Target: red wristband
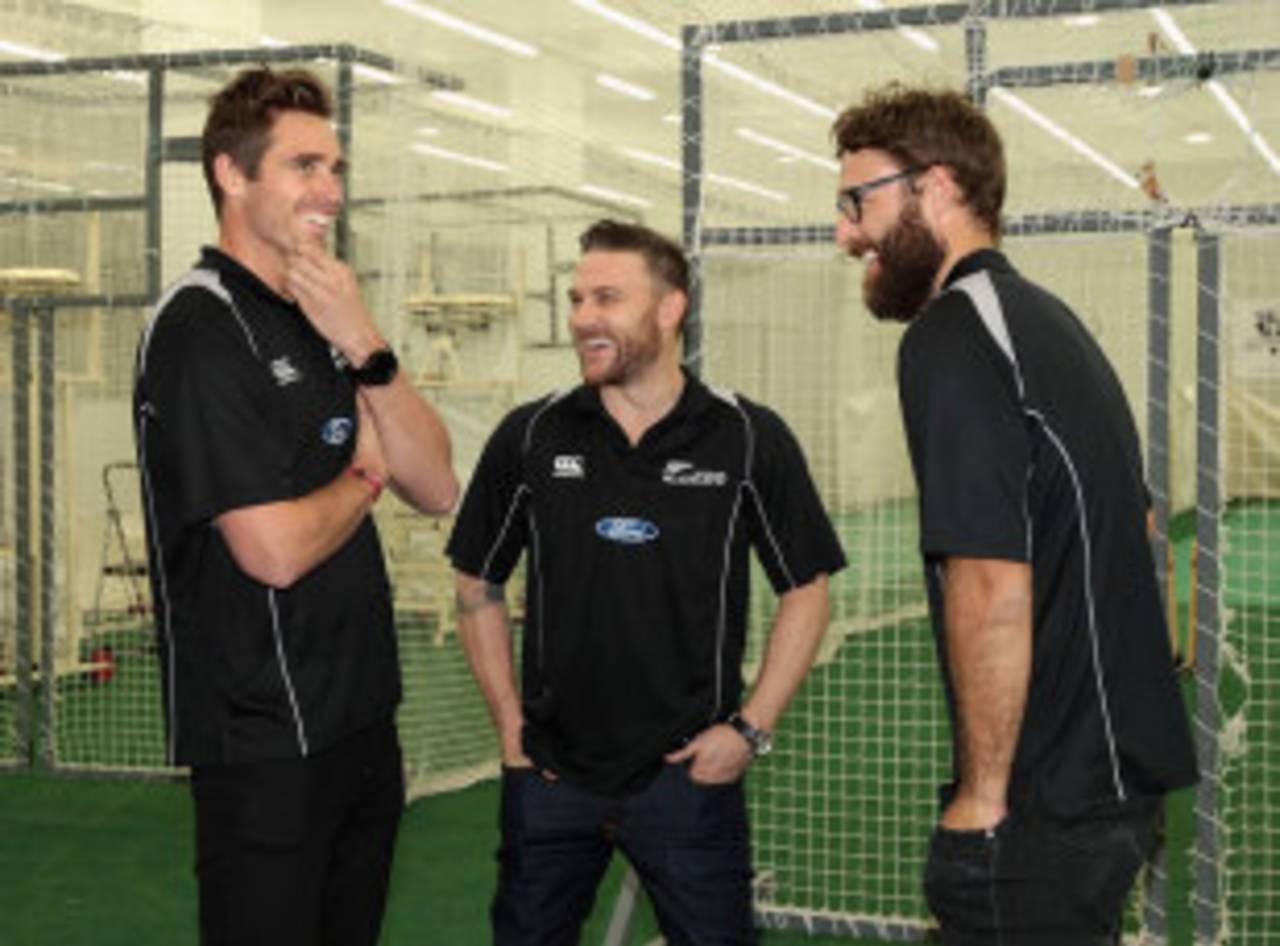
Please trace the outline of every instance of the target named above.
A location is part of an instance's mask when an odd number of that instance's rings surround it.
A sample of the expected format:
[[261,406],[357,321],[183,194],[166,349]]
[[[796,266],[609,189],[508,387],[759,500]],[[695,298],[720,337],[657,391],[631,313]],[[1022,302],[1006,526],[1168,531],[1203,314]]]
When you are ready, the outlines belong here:
[[372,501],[376,503],[382,492],[385,485],[384,481],[376,475],[362,468],[353,466],[348,471],[350,475],[364,482],[369,488]]

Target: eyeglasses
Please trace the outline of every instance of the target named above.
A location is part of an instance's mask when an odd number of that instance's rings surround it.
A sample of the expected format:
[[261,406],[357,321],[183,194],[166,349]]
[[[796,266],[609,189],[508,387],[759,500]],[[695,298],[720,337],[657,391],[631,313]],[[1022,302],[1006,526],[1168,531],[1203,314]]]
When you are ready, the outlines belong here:
[[865,195],[875,190],[925,172],[929,169],[929,165],[914,167],[875,179],[840,192],[837,198],[836,209],[852,223],[860,225],[862,218],[862,205]]

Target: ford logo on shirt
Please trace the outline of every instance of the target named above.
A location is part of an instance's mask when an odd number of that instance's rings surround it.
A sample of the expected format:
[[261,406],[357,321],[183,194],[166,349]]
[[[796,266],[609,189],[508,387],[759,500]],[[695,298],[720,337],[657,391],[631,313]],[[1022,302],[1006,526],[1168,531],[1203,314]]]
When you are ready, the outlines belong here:
[[340,446],[348,441],[352,434],[354,425],[352,419],[348,417],[334,417],[329,419],[324,423],[321,434],[324,443],[330,446]]
[[598,535],[606,540],[629,545],[646,543],[658,538],[659,531],[656,525],[646,520],[633,517],[606,517],[597,521],[595,529]]

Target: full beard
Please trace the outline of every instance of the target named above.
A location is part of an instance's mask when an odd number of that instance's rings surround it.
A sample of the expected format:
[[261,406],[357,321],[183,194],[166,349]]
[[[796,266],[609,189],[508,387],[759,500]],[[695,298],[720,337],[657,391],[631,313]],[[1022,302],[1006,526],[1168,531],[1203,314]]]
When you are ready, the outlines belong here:
[[922,310],[932,295],[934,281],[946,255],[945,248],[923,222],[918,203],[913,200],[907,204],[898,222],[877,246],[878,276],[864,283],[864,301],[875,317],[882,320],[909,322]]

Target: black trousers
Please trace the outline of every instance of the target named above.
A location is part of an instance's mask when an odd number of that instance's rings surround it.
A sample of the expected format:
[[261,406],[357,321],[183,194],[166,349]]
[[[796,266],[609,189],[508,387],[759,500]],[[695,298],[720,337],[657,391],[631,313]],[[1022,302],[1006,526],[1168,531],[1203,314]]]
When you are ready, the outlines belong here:
[[405,801],[401,754],[395,726],[389,722],[363,732],[311,758],[195,768],[190,779],[196,814],[196,866],[202,946],[374,946],[378,940],[390,873],[395,836]]
[[752,920],[750,850],[743,783],[709,786],[692,782],[685,765],[666,765],[646,788],[620,798],[602,797],[560,781],[549,781],[533,769],[506,770],[503,775],[499,885],[491,912],[496,946],[571,946],[578,943],[581,926],[594,901],[596,890],[616,846],[630,860],[652,901],[660,928],[669,946],[754,946],[757,940]]
[[949,946],[1114,946],[1120,942],[1123,907],[1138,871],[1157,848],[1163,815],[1163,799],[1143,799],[1129,802],[1095,816],[1067,822],[1016,811],[990,831],[952,831],[936,828],[932,837],[925,874],[925,890],[929,905],[941,927],[941,942]]

